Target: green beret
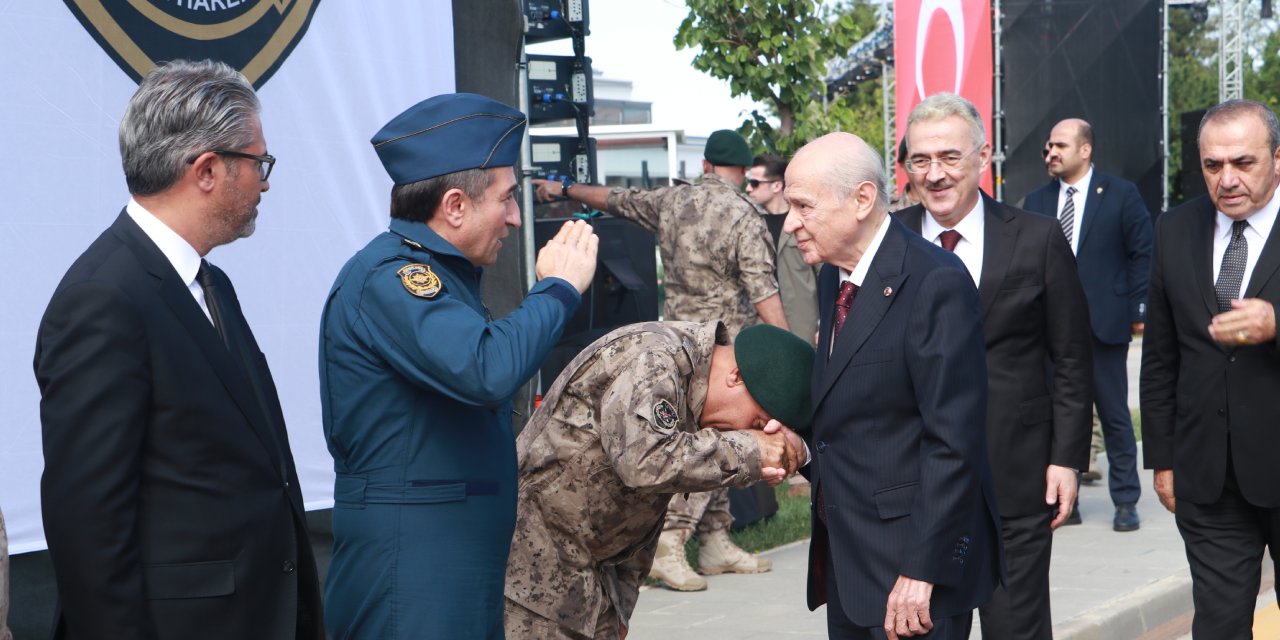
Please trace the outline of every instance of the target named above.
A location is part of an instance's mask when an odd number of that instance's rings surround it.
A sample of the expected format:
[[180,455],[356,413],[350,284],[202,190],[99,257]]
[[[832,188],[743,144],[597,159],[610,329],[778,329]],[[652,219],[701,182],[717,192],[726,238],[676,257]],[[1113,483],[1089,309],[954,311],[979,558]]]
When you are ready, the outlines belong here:
[[790,332],[771,325],[762,324],[746,328],[738,334],[734,347],[735,358],[744,382],[752,398],[773,418],[794,430],[808,429],[812,417],[810,384],[815,354],[813,347]]
[[718,130],[711,134],[707,141],[704,152],[704,158],[711,164],[717,166],[725,166],[748,167],[752,166],[753,155],[745,139],[734,130]]

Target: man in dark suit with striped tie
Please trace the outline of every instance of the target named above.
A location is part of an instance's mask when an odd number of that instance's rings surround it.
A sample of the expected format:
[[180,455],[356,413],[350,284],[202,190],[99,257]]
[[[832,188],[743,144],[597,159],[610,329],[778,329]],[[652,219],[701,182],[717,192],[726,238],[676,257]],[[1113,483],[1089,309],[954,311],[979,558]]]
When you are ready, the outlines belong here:
[[1045,147],[1045,163],[1053,180],[1026,196],[1024,209],[1058,219],[1074,255],[1087,303],[1092,336],[1094,399],[1103,434],[1108,464],[1108,487],[1115,510],[1112,529],[1123,532],[1137,530],[1141,524],[1135,507],[1141,492],[1137,470],[1136,441],[1129,407],[1127,359],[1132,334],[1142,334],[1151,246],[1151,218],[1134,183],[1096,170],[1092,162],[1094,138],[1092,127],[1082,119],[1066,119],[1054,126]]
[[1208,193],[1162,215],[1156,226],[1140,380],[1144,465],[1154,471],[1154,488],[1165,507],[1174,513],[1185,545],[1193,582],[1193,635],[1197,638],[1250,638],[1264,549],[1269,547],[1273,563],[1280,555],[1280,432],[1276,423],[1280,408],[1280,344],[1277,340],[1275,307],[1280,301],[1280,236],[1274,230],[1280,203],[1280,122],[1270,109],[1252,101],[1232,100],[1208,110],[1201,122],[1198,143]]
[[809,609],[826,604],[830,638],[968,637],[973,609],[987,601],[1001,573],[1000,537],[984,432],[987,391],[979,298],[963,264],[953,255],[911,233],[887,213],[886,172],[880,158],[864,141],[848,133],[834,133],[811,142],[798,152],[786,171],[786,195],[791,205],[784,231],[795,236],[807,264],[825,263],[818,280],[820,324],[812,387],[815,410],[810,437],[815,504],[808,584]]

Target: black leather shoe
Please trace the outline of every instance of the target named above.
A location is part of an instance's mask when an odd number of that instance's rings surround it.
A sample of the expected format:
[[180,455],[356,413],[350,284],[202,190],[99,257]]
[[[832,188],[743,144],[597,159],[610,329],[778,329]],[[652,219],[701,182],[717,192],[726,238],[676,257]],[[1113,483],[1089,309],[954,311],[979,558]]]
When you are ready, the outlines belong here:
[[1140,526],[1140,520],[1134,504],[1130,503],[1121,504],[1116,507],[1113,525],[1113,530],[1119,532],[1125,532],[1138,530]]

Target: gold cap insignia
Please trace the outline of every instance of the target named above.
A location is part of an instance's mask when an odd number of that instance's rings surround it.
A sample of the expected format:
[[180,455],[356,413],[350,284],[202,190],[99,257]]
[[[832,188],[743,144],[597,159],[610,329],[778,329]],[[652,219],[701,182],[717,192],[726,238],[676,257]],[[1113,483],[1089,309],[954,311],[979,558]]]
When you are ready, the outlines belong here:
[[437,275],[433,273],[428,265],[417,263],[404,266],[396,272],[401,279],[403,285],[408,292],[415,296],[428,299],[434,298],[443,288],[442,282]]

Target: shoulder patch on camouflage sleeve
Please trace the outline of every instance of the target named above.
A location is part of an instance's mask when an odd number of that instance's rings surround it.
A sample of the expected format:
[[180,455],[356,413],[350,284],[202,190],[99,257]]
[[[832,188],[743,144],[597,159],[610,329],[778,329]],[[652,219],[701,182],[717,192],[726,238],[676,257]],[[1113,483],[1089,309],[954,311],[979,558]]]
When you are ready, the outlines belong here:
[[398,270],[397,274],[400,278],[405,289],[411,294],[418,297],[429,299],[433,298],[442,290],[443,286],[440,279],[426,264],[414,263],[405,266]]
[[653,418],[656,426],[659,430],[666,431],[670,431],[674,429],[679,421],[678,413],[673,405],[667,399],[663,399],[654,405],[653,410]]

